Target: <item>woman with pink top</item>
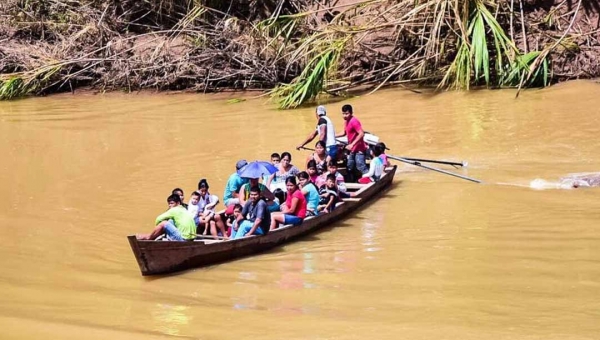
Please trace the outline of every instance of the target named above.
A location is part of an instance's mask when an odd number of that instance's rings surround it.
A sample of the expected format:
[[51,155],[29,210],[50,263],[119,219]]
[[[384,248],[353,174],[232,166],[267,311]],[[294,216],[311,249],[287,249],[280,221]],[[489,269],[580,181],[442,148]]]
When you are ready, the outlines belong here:
[[281,211],[272,213],[271,216],[271,222],[270,229],[271,231],[277,228],[279,223],[295,225],[300,225],[305,217],[307,210],[307,202],[305,197],[297,184],[295,177],[289,177],[285,180],[287,191],[287,196],[285,204],[281,205]]

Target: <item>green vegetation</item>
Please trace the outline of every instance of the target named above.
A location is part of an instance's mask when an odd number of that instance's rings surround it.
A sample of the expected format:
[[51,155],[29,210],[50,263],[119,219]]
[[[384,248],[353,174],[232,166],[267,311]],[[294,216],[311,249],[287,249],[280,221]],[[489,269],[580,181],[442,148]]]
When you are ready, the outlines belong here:
[[[138,89],[214,91],[224,88],[239,89],[265,89],[284,108],[292,108],[313,101],[321,96],[343,96],[355,89],[375,91],[383,87],[398,84],[467,90],[473,86],[484,86],[489,88],[546,86],[553,82],[582,75],[598,76],[600,72],[597,52],[600,45],[592,34],[596,28],[580,18],[582,9],[595,8],[587,3],[560,3],[548,10],[524,0],[499,1],[489,0],[357,0],[289,1],[265,0],[257,7],[249,0],[218,1],[214,0],[169,0],[127,1],[107,0],[6,0],[0,7],[0,11],[9,14],[0,18],[0,51],[0,99],[11,99],[27,95],[69,90],[83,85],[104,89]],[[579,19],[577,35],[573,31],[573,23]]]

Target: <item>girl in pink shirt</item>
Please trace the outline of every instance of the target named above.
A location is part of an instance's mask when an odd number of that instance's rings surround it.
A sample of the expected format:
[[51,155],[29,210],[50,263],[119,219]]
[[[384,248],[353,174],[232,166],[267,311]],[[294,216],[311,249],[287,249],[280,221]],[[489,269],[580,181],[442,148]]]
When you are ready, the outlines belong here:
[[271,221],[270,230],[273,230],[277,228],[279,223],[295,225],[300,225],[305,217],[307,209],[307,202],[305,197],[302,193],[297,184],[295,177],[288,177],[285,181],[287,189],[287,196],[285,204],[281,206],[281,212],[275,212],[271,214]]

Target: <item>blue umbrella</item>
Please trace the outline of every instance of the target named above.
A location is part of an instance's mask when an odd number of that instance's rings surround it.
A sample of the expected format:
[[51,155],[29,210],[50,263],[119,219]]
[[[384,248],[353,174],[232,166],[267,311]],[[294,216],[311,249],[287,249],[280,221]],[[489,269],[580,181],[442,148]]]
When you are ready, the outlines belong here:
[[239,176],[245,178],[260,178],[264,175],[269,175],[274,173],[278,171],[277,167],[274,166],[270,163],[265,161],[255,161],[249,163],[241,169],[237,171]]

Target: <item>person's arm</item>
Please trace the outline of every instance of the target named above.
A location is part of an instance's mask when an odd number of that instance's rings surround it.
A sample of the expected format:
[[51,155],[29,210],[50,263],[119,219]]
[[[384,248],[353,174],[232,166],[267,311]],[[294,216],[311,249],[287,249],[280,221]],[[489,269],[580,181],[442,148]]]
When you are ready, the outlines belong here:
[[276,174],[277,173],[274,173],[270,175],[267,181],[266,185],[269,189],[271,186],[271,184]]
[[333,202],[335,197],[334,196],[333,194],[329,194],[329,200],[325,207],[323,208],[328,212],[332,211],[330,209],[330,208]]
[[334,136],[337,138],[338,138],[346,136],[346,133],[345,128],[342,133],[339,133]]
[[357,130],[358,136],[352,141],[346,146],[346,149],[351,150],[354,148],[354,147],[358,142],[363,140],[364,138],[365,133],[364,132],[360,126],[359,124]]
[[159,215],[155,220],[155,225],[158,225],[160,222],[174,218],[173,217],[173,215],[172,208]]
[[245,194],[247,185],[242,185],[242,186],[239,191],[238,195],[239,203],[240,205],[244,206],[247,201],[245,199],[246,195]]
[[369,170],[367,174],[362,175],[363,178],[368,177],[370,178],[371,177],[375,175],[375,173],[376,163],[377,163],[375,159],[373,159],[370,163]]
[[304,141],[304,142],[296,147],[297,150],[301,149],[303,147],[308,143],[314,139],[317,135],[318,133],[316,129],[312,132],[312,133],[308,135],[308,136]]
[[291,204],[289,208],[287,206],[285,211],[282,210],[282,212],[287,213],[285,214],[290,213],[295,211],[299,200],[297,197],[292,197],[291,202]]
[[325,143],[326,143],[327,137],[327,131],[326,126],[327,128],[327,124],[325,121],[325,124],[323,124],[319,125],[318,130],[319,131],[318,133],[320,137],[319,140]]

